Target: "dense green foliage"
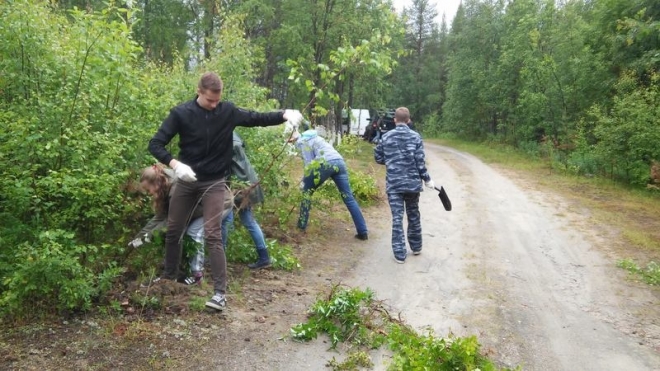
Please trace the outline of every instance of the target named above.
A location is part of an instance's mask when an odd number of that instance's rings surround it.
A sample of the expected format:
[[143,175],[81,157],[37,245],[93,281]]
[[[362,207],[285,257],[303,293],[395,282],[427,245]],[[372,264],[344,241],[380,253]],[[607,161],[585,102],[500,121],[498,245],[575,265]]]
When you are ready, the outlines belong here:
[[[282,103],[267,99],[272,90],[256,85],[265,51],[245,36],[250,23],[244,16],[213,2],[191,3],[189,7],[175,1],[131,3],[128,8],[117,7],[114,3],[63,1],[57,4],[39,0],[10,0],[0,4],[0,36],[4,41],[0,47],[0,121],[5,129],[0,135],[0,164],[4,172],[0,182],[0,246],[0,301],[3,315],[28,316],[44,311],[87,309],[104,295],[115,279],[127,270],[139,275],[152,267],[162,252],[156,243],[137,252],[126,250],[126,244],[151,214],[150,205],[135,184],[139,171],[155,161],[145,148],[170,107],[193,97],[196,81],[202,71],[211,70],[222,76],[225,84],[223,98],[243,107],[258,110],[278,109]],[[266,216],[277,215],[276,222],[285,225],[300,197],[287,172],[281,171],[290,160],[282,143],[281,129],[265,130],[246,129],[241,131],[268,198],[273,201],[256,211]],[[278,266],[287,270],[298,266],[290,248],[269,242]],[[371,46],[356,49],[347,41],[327,44],[321,60],[345,66],[341,52],[332,52],[332,46],[344,45],[349,50],[371,51]],[[236,249],[236,261],[247,261],[253,249]],[[336,75],[323,81],[323,89],[331,90],[340,77]],[[280,54],[278,66],[285,66],[286,55]],[[289,76],[286,66],[281,76]],[[169,148],[176,153],[176,142]],[[358,65],[362,59],[352,59]]]
[[357,369],[357,366],[369,367],[372,363],[366,351],[386,345],[393,354],[388,370],[497,370],[492,362],[478,352],[480,347],[475,336],[462,338],[451,335],[446,338],[436,337],[431,330],[424,334],[420,334],[391,315],[381,302],[377,301],[372,291],[333,286],[327,298],[318,299],[309,310],[307,322],[296,325],[290,329],[293,339],[304,341],[315,339],[321,334],[327,335],[330,339],[332,349],[336,347],[340,341],[348,343],[356,347],[342,363],[333,359],[329,364],[334,370]]
[[[427,0],[415,0],[409,10],[410,22],[406,48],[413,54],[401,60],[393,80],[404,94],[391,101],[397,105],[406,105],[412,108],[413,117],[425,133],[433,135],[451,133],[465,139],[477,141],[487,140],[512,145],[530,154],[547,156],[563,168],[579,174],[603,175],[636,185],[643,185],[649,181],[649,167],[653,160],[660,160],[660,124],[658,92],[660,65],[660,7],[657,1],[643,0],[556,1],[552,0],[463,0],[449,28],[428,26],[422,11],[427,4]],[[434,71],[433,78],[423,77],[423,71]]]

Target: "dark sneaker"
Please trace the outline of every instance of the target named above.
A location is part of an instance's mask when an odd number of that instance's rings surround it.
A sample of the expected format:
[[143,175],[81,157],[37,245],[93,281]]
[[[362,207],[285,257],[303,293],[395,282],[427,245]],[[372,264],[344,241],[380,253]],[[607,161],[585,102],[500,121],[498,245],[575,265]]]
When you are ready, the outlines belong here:
[[225,295],[216,293],[210,300],[205,303],[206,307],[208,307],[221,311],[225,309],[226,307],[226,299]]
[[356,234],[355,237],[356,238],[360,240],[368,240],[368,234],[366,233],[362,233],[364,234]]
[[393,257],[396,262],[396,263],[400,264],[404,264],[405,262],[405,258],[401,259],[395,256]]
[[269,260],[258,260],[257,262],[248,264],[248,268],[253,269],[261,269],[271,267],[272,263],[271,259],[267,259]]
[[184,278],[181,282],[187,285],[201,284],[201,282],[203,279],[203,274],[201,273],[200,273],[193,275],[194,276]]
[[422,251],[421,250],[417,250],[412,252],[414,256],[415,255],[420,255]]

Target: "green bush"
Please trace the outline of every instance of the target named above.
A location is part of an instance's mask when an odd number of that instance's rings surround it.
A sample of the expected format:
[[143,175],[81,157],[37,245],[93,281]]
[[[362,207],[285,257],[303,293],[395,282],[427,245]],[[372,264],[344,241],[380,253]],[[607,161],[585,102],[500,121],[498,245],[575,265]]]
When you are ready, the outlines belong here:
[[355,197],[361,205],[366,205],[371,204],[379,199],[379,189],[374,178],[360,171],[349,168],[348,170],[349,178],[349,183]]
[[[234,220],[235,224],[231,233],[229,233],[226,249],[226,254],[228,262],[233,262],[245,264],[252,263],[257,260],[257,255],[255,245],[248,231],[243,227],[238,219],[238,215],[236,215]],[[289,271],[300,268],[300,264],[298,260],[290,247],[272,239],[266,239],[266,246],[272,261],[273,268]]]
[[15,316],[29,316],[40,310],[88,310],[93,301],[111,287],[113,280],[123,272],[123,268],[110,264],[106,265],[95,260],[99,250],[95,246],[77,244],[72,233],[60,230],[40,232],[35,244],[24,243],[15,247],[16,253],[14,258],[11,272],[4,277],[2,283],[2,293],[0,297],[0,306],[2,313]]
[[594,106],[590,111],[586,126],[594,128],[588,134],[593,135],[596,141],[593,148],[598,160],[602,165],[602,172],[614,178],[621,179],[635,185],[644,185],[648,182],[650,161],[660,159],[660,129],[660,89],[657,84],[660,80],[660,75],[654,73],[651,77],[652,84],[648,87],[640,87],[636,84],[637,76],[629,73],[622,76],[616,86],[617,94],[613,100],[613,107],[609,108]]
[[[274,104],[266,100],[266,91],[253,83],[255,58],[248,40],[244,38],[239,20],[227,18],[217,37],[217,49],[210,54],[214,56],[191,71],[178,60],[167,67],[144,62],[138,58],[142,50],[132,37],[131,20],[136,18],[132,10],[116,8],[113,4],[98,12],[74,10],[65,15],[53,9],[49,2],[18,0],[0,3],[0,14],[3,20],[0,37],[4,41],[0,46],[0,123],[5,128],[0,134],[0,165],[4,171],[0,181],[0,220],[10,222],[0,232],[1,246],[15,246],[0,252],[2,313],[18,315],[25,304],[35,311],[56,309],[87,309],[107,286],[106,274],[114,275],[110,263],[124,254],[127,241],[143,223],[151,211],[144,197],[133,190],[139,170],[155,161],[145,147],[171,107],[194,96],[194,88],[201,70],[215,70],[225,79],[225,97],[240,106],[251,108],[270,108]],[[130,264],[133,270],[142,271],[146,266]],[[169,147],[176,153],[176,141]],[[149,259],[137,259],[150,265]]]
[[[348,167],[349,184],[354,196],[360,205],[368,205],[379,199],[379,190],[374,178],[358,170],[354,170]],[[330,200],[341,203],[343,200],[332,179],[328,179],[323,185],[316,190],[312,198],[312,202],[315,208],[318,206],[320,202]]]
[[362,149],[360,145],[364,142],[361,136],[355,135],[343,135],[341,141],[341,143],[335,146],[335,149],[342,154],[343,157],[346,158],[360,154]]

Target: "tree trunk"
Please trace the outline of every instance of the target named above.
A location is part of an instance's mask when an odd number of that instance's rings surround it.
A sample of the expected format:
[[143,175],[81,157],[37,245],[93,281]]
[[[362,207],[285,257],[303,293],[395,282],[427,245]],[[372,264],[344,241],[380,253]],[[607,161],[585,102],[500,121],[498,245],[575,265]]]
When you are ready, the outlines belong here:
[[210,59],[210,53],[213,46],[213,39],[215,31],[215,19],[218,13],[218,9],[217,4],[215,0],[209,0],[206,7],[204,16],[206,20],[205,22],[204,37],[204,59],[206,60]]

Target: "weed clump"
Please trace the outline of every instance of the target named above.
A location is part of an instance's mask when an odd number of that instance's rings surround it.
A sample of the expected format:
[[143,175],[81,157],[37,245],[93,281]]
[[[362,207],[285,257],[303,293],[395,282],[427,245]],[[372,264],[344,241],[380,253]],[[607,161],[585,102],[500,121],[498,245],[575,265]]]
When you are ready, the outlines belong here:
[[480,346],[475,336],[462,338],[451,334],[446,338],[438,337],[430,330],[425,334],[418,333],[399,318],[392,316],[382,302],[375,299],[372,290],[363,290],[336,285],[331,288],[328,297],[317,300],[310,308],[307,322],[296,325],[291,328],[291,334],[294,339],[301,341],[307,341],[317,338],[319,334],[327,334],[331,342],[331,349],[336,349],[339,342],[347,343],[354,348],[342,363],[334,358],[326,364],[334,370],[354,370],[360,367],[371,368],[373,364],[366,350],[377,349],[385,344],[392,353],[392,363],[388,366],[388,370],[499,370],[494,364],[479,352]]
[[646,268],[642,268],[636,263],[630,259],[625,259],[618,262],[617,266],[626,270],[632,275],[639,277],[644,282],[650,285],[656,286],[660,285],[660,264],[653,261],[647,264]]

